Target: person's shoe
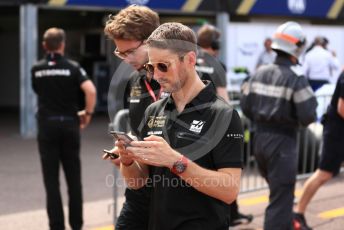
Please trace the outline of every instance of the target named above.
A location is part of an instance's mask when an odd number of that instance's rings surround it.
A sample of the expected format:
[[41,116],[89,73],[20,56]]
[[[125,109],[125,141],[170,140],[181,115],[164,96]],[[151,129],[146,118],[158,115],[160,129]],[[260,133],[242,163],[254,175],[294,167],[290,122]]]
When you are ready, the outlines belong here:
[[249,214],[250,215],[245,215],[241,213],[238,213],[238,216],[232,220],[231,219],[230,226],[234,226],[244,224],[249,224],[251,221],[252,223],[253,217],[254,219],[253,215]]
[[312,228],[310,228],[307,224],[306,220],[303,214],[299,213],[293,213],[293,224],[294,230],[312,230]]

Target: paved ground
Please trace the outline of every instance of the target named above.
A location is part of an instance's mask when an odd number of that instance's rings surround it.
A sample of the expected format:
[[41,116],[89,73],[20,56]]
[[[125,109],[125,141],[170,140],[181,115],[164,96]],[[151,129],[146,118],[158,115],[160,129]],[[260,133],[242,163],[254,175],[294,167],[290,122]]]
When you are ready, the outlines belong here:
[[[306,217],[309,224],[314,230],[342,230],[344,225],[344,175],[341,175],[327,184],[319,190],[309,206],[307,212]],[[264,213],[268,200],[268,190],[263,190],[258,192],[243,194],[239,195],[239,203],[240,211],[244,213],[250,213],[254,215],[255,219],[251,224],[238,226],[232,229],[239,230],[246,230],[261,229],[263,225]],[[295,193],[296,197],[300,197],[302,190],[302,182],[299,182]]]
[[[34,139],[22,139],[19,134],[18,118],[11,114],[1,114],[0,121],[0,230],[23,229],[42,230],[47,229],[47,225],[45,209],[45,196],[43,188],[42,177],[36,140]],[[105,114],[101,116],[96,116],[91,124],[82,134],[82,177],[85,205],[85,225],[86,229],[111,224],[113,212],[113,168],[111,164],[101,159],[102,149],[112,146],[112,140],[108,134],[108,119]],[[67,204],[66,187],[62,172],[61,175],[61,192],[63,190],[64,204]]]
[[[12,114],[0,114],[0,230],[48,230],[44,203],[45,198],[36,141],[32,139],[22,139],[19,135],[18,118]],[[113,209],[113,168],[111,164],[101,160],[101,150],[105,147],[110,147],[112,143],[111,137],[107,135],[108,119],[106,115],[97,115],[92,123],[82,134],[82,164],[85,207],[85,229],[96,230],[107,230],[112,229]],[[315,230],[343,230],[344,222],[344,176],[340,176],[321,189],[310,206],[307,216],[310,224]],[[262,225],[264,212],[267,202],[268,191],[262,190],[254,193],[241,194],[239,198],[240,208],[243,213],[252,213],[255,217],[253,223],[236,227],[233,229],[260,229]],[[64,203],[67,204],[66,187],[61,173],[61,188],[64,198]],[[119,195],[123,193],[124,186],[120,182],[119,189]],[[124,197],[120,196],[118,207],[120,209]],[[300,195],[300,184],[295,194]],[[330,210],[333,212],[323,213]]]

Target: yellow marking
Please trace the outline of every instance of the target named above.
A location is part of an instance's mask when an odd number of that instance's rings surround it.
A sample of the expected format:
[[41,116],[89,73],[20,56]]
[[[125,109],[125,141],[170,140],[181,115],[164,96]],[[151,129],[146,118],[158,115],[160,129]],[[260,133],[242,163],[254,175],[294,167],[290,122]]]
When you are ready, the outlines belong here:
[[242,15],[247,15],[250,11],[256,2],[256,0],[243,0],[240,5],[237,9],[237,11],[236,9],[237,14]]
[[65,5],[68,0],[50,0],[48,4],[51,5]]
[[300,197],[301,196],[303,191],[300,189],[299,190],[295,190],[294,195],[296,197]]
[[[239,205],[248,206],[260,204],[265,203],[267,203],[269,200],[268,196],[264,196],[266,195],[262,196],[249,198],[239,199],[238,201]],[[295,194],[294,192],[295,197],[300,197],[302,193],[302,190],[295,190]]]
[[182,11],[189,12],[195,12],[196,10],[199,6],[203,0],[187,0],[184,4],[182,8]]
[[328,18],[335,19],[337,18],[340,12],[343,7],[344,3],[344,0],[335,0],[330,9],[327,15]]
[[344,216],[344,206],[343,208],[339,208],[323,212],[318,215],[319,217],[327,219],[332,218],[343,216]]
[[238,201],[240,206],[241,205],[248,206],[255,205],[263,203],[267,203],[268,201],[268,196],[260,196],[258,197],[257,197],[241,199]]
[[93,230],[114,230],[114,226],[113,225],[109,225],[111,226],[108,226],[96,228]]

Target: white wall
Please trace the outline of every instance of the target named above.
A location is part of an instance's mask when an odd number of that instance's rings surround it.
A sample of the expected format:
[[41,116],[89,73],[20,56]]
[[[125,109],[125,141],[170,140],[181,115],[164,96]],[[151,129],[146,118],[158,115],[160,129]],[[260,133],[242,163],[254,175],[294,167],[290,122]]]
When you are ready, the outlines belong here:
[[[274,32],[280,23],[275,22],[271,23],[267,22],[262,22],[242,23],[230,22],[228,25],[228,32],[227,36],[228,40],[227,48],[227,60],[226,64],[229,70],[233,69],[235,67],[247,67],[252,74],[254,71],[259,54],[264,50],[263,43],[266,37],[272,37]],[[307,47],[311,44],[315,36],[324,36],[328,38],[329,42],[328,49],[335,51],[340,62],[342,65],[344,62],[344,26],[334,26],[324,25],[324,26],[304,24],[300,23],[304,30],[307,37]],[[240,76],[234,74],[229,71],[228,78],[229,83]]]

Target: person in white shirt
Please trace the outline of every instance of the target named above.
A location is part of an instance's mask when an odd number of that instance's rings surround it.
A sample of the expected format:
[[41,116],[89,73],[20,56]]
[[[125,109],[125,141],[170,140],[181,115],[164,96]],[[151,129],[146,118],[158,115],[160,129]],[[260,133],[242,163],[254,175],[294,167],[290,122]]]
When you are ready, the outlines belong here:
[[274,62],[276,57],[276,55],[275,51],[273,51],[271,47],[272,41],[272,39],[270,38],[266,38],[264,42],[264,47],[265,47],[264,51],[260,54],[256,65],[256,69],[258,69],[260,66],[270,64]]
[[323,85],[327,83],[332,82],[332,78],[336,78],[336,72],[340,67],[338,59],[329,51],[326,48],[328,41],[326,38],[318,36],[314,41],[314,46],[305,56],[303,67],[305,76],[307,77],[312,88],[314,92]]

